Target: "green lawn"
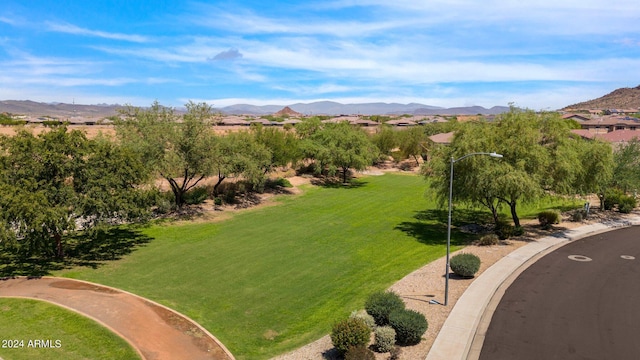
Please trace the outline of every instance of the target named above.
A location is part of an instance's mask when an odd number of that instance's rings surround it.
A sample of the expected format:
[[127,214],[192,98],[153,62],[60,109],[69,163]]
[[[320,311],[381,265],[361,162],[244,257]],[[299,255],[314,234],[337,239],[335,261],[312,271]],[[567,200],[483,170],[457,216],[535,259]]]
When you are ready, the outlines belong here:
[[[60,307],[41,301],[11,298],[0,298],[0,338],[2,342],[0,346],[0,356],[6,360],[39,359],[140,359],[136,351],[124,340],[92,320]],[[39,344],[35,341],[44,341],[48,348]]]
[[[59,275],[83,279],[124,289],[159,302],[183,313],[200,323],[219,338],[238,359],[263,359],[299,347],[328,333],[334,322],[363,307],[364,300],[372,291],[386,288],[413,270],[445,254],[446,228],[446,211],[436,210],[435,199],[424,194],[428,187],[422,177],[398,174],[364,177],[356,186],[327,188],[305,186],[303,195],[280,197],[280,205],[242,212],[223,222],[180,225],[154,225],[142,231],[153,240],[122,259],[94,269],[83,268],[61,271]],[[459,208],[454,215],[454,224],[488,214]],[[455,249],[464,243],[463,236],[454,232],[452,240]]]

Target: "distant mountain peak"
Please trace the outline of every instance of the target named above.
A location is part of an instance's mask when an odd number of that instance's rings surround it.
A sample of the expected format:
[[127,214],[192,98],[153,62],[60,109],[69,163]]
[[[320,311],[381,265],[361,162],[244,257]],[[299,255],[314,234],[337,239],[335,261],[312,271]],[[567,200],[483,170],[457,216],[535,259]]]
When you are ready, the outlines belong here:
[[619,88],[599,98],[571,105],[567,106],[562,110],[596,110],[619,109],[631,109],[635,110],[640,109],[640,85],[634,88]]
[[303,115],[303,114],[300,113],[293,110],[288,106],[286,106],[281,110],[279,111],[274,114],[276,116],[290,116],[299,117]]

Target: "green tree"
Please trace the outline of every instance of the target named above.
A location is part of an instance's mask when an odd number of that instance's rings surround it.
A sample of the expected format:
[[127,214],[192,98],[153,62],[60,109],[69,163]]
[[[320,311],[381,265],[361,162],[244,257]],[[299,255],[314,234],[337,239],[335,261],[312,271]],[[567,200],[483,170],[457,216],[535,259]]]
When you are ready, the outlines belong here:
[[266,127],[258,126],[253,128],[254,135],[257,143],[263,145],[270,153],[270,161],[264,163],[264,173],[266,174],[278,167],[294,166],[302,159],[303,155],[299,145],[299,140],[294,132],[271,127]]
[[378,149],[381,154],[389,156],[392,150],[397,147],[397,140],[396,131],[393,130],[391,126],[385,125],[381,125],[374,135],[373,133],[371,140]]
[[415,126],[398,132],[397,136],[398,138],[397,142],[401,153],[404,158],[413,157],[416,162],[417,166],[420,166],[418,158],[420,156],[426,157],[428,148],[428,139],[425,135],[422,127]]
[[640,185],[640,140],[635,138],[626,144],[621,146],[614,154],[614,165],[612,179],[612,185],[624,191],[624,192],[637,191]]
[[499,161],[490,161],[485,157],[473,157],[455,164],[454,193],[456,200],[483,206],[491,210],[495,221],[497,218],[497,210],[502,203],[508,206],[515,226],[521,226],[517,210],[520,203],[532,201],[550,191],[565,194],[576,193],[578,184],[584,173],[582,167],[580,141],[570,136],[569,126],[557,114],[549,113],[536,114],[532,111],[525,111],[512,108],[509,112],[504,114],[494,123],[479,122],[460,125],[451,145],[447,151],[439,151],[437,157],[431,166],[438,179],[432,183],[442,198],[448,191],[449,172],[447,165],[450,158],[456,159],[467,154],[477,152],[496,152],[505,156]]
[[[454,164],[453,202],[466,202],[486,208],[491,212],[494,223],[499,223],[499,211],[503,202],[499,197],[501,190],[494,180],[506,171],[503,164],[486,156],[472,156]],[[440,204],[443,205],[449,199],[450,161],[475,152],[491,152],[497,150],[492,133],[494,126],[484,123],[467,123],[456,133],[450,146],[436,147],[430,162],[422,169],[426,176],[434,175],[431,185],[437,192]]]
[[264,169],[271,168],[272,154],[266,146],[257,141],[253,133],[243,131],[228,134],[220,138],[211,155],[213,160],[213,168],[219,179],[214,186],[214,195],[218,194],[220,184],[227,178],[241,178],[255,188],[259,188],[265,182],[265,173]]
[[176,206],[180,209],[185,203],[185,194],[213,172],[213,156],[217,138],[210,128],[212,116],[211,107],[205,103],[196,103],[190,102],[186,104],[187,112],[181,118],[176,114],[174,109],[161,106],[158,102],[154,102],[150,108],[146,109],[134,107],[129,107],[121,113],[123,120],[116,122],[116,129],[118,138],[125,147],[137,153],[155,174],[165,179],[169,184],[173,194]]
[[63,237],[78,230],[89,229],[100,224],[127,221],[146,215],[149,204],[145,202],[144,191],[137,185],[142,182],[144,171],[142,164],[133,154],[103,139],[89,140],[79,131],[69,131],[62,126],[36,136],[24,130],[12,137],[3,137],[0,141],[2,152],[0,159],[0,237],[0,242],[26,256],[38,255],[64,257]]
[[316,160],[316,171],[321,172],[326,170],[329,175],[334,175],[340,168],[342,171],[342,179],[343,183],[347,182],[349,169],[364,170],[367,166],[371,165],[378,156],[377,150],[362,129],[354,127],[345,122],[332,124],[330,123],[325,124],[307,138],[303,146],[307,157]]

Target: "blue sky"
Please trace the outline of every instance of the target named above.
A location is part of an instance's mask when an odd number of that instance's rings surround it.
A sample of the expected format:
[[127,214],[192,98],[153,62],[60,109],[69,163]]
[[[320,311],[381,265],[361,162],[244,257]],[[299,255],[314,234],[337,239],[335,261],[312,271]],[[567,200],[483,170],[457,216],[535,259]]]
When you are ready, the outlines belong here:
[[0,5],[0,100],[28,100],[88,104],[115,103],[145,106],[156,100],[164,105],[180,106],[190,100],[203,101],[218,107],[239,103],[288,105],[293,103],[331,100],[346,103],[374,102],[420,103],[445,107],[480,105],[487,107],[512,104],[536,110],[555,109],[604,95],[617,88],[640,86],[640,7],[635,0],[536,0],[527,2],[512,0],[413,0],[241,1],[29,0],[1,0]]

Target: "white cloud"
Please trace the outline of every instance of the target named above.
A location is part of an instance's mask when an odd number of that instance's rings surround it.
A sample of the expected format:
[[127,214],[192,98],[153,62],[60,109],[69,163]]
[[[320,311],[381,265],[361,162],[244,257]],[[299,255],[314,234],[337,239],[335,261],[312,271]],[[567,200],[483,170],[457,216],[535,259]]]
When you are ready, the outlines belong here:
[[150,42],[149,38],[144,36],[118,33],[114,33],[88,29],[79,27],[75,25],[67,23],[62,23],[46,22],[47,27],[51,31],[76,35],[88,36],[116,40],[120,40],[130,42],[141,43]]

